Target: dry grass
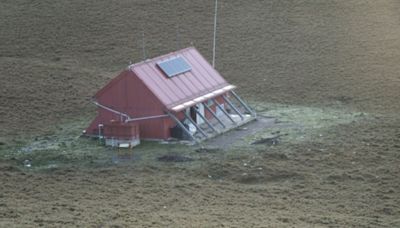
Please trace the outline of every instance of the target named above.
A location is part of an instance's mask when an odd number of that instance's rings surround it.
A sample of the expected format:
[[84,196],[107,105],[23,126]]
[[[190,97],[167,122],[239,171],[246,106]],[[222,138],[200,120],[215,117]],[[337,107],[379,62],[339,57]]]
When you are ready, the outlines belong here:
[[[142,158],[129,164],[115,165],[100,162],[89,165],[81,160],[106,156],[109,151],[90,142],[80,141],[61,149],[39,151],[44,165],[48,159],[64,161],[63,166],[35,171],[22,168],[20,162],[24,155],[12,155],[35,137],[63,138],[64,126],[73,126],[73,130],[65,134],[69,137],[80,130],[95,113],[89,97],[131,61],[136,62],[142,59],[141,44],[142,26],[146,28],[147,55],[151,57],[175,50],[178,42],[182,48],[193,44],[210,60],[211,53],[213,1],[133,1],[129,0],[109,1],[53,1],[5,0],[0,3],[0,154],[0,226],[101,226],[212,227],[217,226],[240,227],[310,227],[343,227],[360,226],[399,227],[399,189],[400,105],[400,67],[399,16],[400,4],[396,1],[220,1],[217,59],[217,69],[231,82],[239,86],[239,93],[253,104],[278,103],[298,107],[311,107],[299,110],[332,110],[367,113],[368,117],[329,125],[321,130],[324,137],[316,139],[312,137],[317,131],[311,127],[302,133],[310,137],[303,141],[292,143],[288,140],[277,146],[240,147],[230,150],[196,155],[192,148],[145,145],[137,150]],[[181,153],[195,157],[195,162],[176,164],[157,162],[157,155]],[[177,42],[176,23],[181,31]],[[322,124],[322,119],[308,124]]]

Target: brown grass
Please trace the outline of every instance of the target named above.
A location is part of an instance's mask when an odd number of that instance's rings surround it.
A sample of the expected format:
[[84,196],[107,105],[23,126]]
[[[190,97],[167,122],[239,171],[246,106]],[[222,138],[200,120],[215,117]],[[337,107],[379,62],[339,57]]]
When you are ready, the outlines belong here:
[[[74,164],[48,171],[30,171],[22,168],[19,162],[4,156],[0,159],[0,226],[55,226],[212,227],[217,226],[240,227],[303,227],[400,226],[399,213],[399,183],[400,94],[400,29],[398,25],[400,5],[397,1],[318,1],[220,1],[217,59],[217,68],[227,80],[239,86],[239,93],[252,103],[270,102],[318,107],[322,109],[329,107],[368,113],[370,118],[332,127],[325,130],[323,139],[272,147],[242,148],[240,152],[230,151],[200,156],[200,162],[182,164],[144,163],[116,166],[87,167]],[[50,1],[6,0],[0,2],[0,143],[0,154],[8,154],[20,144],[34,137],[53,133],[61,123],[88,119],[95,114],[89,97],[129,63],[142,60],[141,44],[142,26],[145,30],[148,58],[177,49],[176,24],[180,29],[180,47],[194,45],[211,60],[213,1],[97,1]],[[167,149],[159,147],[161,155]],[[245,161],[251,166],[242,166]]]

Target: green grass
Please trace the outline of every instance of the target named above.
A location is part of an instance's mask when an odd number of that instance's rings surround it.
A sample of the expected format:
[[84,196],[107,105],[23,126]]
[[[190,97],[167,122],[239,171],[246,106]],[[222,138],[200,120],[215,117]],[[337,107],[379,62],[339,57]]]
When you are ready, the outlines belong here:
[[118,149],[104,146],[104,142],[99,140],[85,137],[80,137],[82,131],[89,122],[87,118],[68,122],[59,125],[44,135],[25,139],[13,142],[7,145],[2,145],[0,149],[0,159],[14,162],[18,166],[24,169],[28,169],[23,166],[24,160],[31,160],[32,166],[29,170],[46,170],[68,166],[89,167],[107,166],[131,162],[116,159],[118,155],[122,155],[133,154],[133,161],[138,165],[152,166],[158,157],[165,155],[177,155],[193,157],[198,160],[197,154],[194,149],[196,148],[181,144],[162,144],[158,142],[142,141],[140,146],[130,149]]
[[[236,146],[243,147],[247,147],[252,142],[259,139],[272,137],[277,135],[281,135],[281,144],[295,144],[307,142],[326,142],[326,136],[330,134],[326,133],[336,126],[343,124],[348,124],[355,121],[361,121],[370,118],[369,114],[361,112],[356,112],[342,107],[332,108],[327,108],[309,107],[293,105],[287,105],[272,103],[258,103],[255,106],[259,115],[277,118],[277,124],[272,127],[253,135],[248,136],[240,143]],[[257,146],[254,147],[263,147],[263,145]]]
[[[276,126],[266,129],[256,134],[247,136],[228,151],[218,150],[211,153],[200,153],[195,151],[198,146],[189,146],[177,143],[173,144],[162,144],[158,142],[142,141],[140,145],[132,149],[119,149],[107,147],[100,140],[80,137],[81,131],[90,121],[89,117],[63,123],[51,130],[47,134],[29,139],[14,140],[13,145],[2,145],[0,149],[0,159],[4,160],[13,161],[19,166],[24,168],[23,164],[24,160],[32,160],[31,170],[50,170],[56,168],[68,166],[91,167],[105,166],[134,163],[135,165],[151,167],[167,165],[165,162],[155,162],[162,155],[175,155],[189,157],[195,160],[190,162],[175,163],[169,161],[168,166],[184,166],[190,169],[195,169],[201,167],[204,161],[212,161],[236,159],[241,159],[245,160],[253,156],[258,156],[258,152],[267,148],[279,147],[283,153],[290,149],[290,145],[307,142],[326,142],[327,131],[337,125],[346,124],[368,118],[368,114],[355,112],[344,109],[322,108],[267,103],[255,105],[259,115],[270,116],[277,118],[278,122]],[[261,138],[270,137],[276,135],[282,135],[280,144],[275,146],[261,145],[251,145],[251,142]],[[117,157],[121,155],[133,155],[131,160],[123,161]]]

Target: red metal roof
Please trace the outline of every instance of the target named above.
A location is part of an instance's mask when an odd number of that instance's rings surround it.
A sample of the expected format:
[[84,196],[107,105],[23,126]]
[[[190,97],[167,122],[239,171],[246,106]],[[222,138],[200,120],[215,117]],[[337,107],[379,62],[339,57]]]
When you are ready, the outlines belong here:
[[[175,107],[194,100],[205,95],[209,95],[215,92],[227,91],[235,87],[230,85],[207,61],[194,47],[190,47],[181,50],[135,64],[129,66],[129,70],[135,73],[136,76],[144,82],[144,83],[165,106],[169,109],[174,108],[174,111],[179,111],[173,107]],[[158,62],[171,58],[171,57],[182,56],[191,67],[191,70],[173,77],[168,78],[157,65]],[[195,103],[198,103],[198,99]]]

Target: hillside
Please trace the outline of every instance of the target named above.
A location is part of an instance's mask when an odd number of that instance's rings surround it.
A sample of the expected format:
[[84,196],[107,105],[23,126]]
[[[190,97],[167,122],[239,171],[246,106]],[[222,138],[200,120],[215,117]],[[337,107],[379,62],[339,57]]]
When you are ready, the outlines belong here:
[[[239,153],[248,160],[255,153],[262,157],[258,165],[269,171],[268,176],[256,180],[257,186],[242,182],[238,173],[245,172],[238,159],[222,160],[219,171],[211,153],[201,169],[147,164],[137,167],[102,167],[100,176],[95,175],[99,169],[62,170],[49,174],[15,170],[9,167],[14,161],[2,155],[0,180],[8,185],[1,187],[0,225],[63,224],[63,215],[74,226],[107,224],[147,226],[188,226],[192,220],[194,225],[259,226],[265,225],[296,226],[395,226],[400,224],[395,215],[400,213],[398,188],[400,133],[400,2],[391,0],[337,1],[221,1],[219,6],[216,67],[225,78],[238,87],[238,92],[259,110],[264,108],[279,116],[281,112],[273,112],[275,107],[306,107],[310,110],[334,110],[369,117],[365,120],[340,121],[321,135],[328,135],[321,139],[286,145],[281,148],[245,148]],[[213,1],[97,0],[52,1],[4,0],[0,2],[0,152],[6,154],[31,140],[45,135],[51,137],[66,124],[75,124],[74,132],[84,128],[95,115],[95,108],[90,99],[93,94],[130,63],[143,60],[142,44],[144,32],[147,59],[193,45],[208,59],[212,59]],[[97,201],[106,202],[109,197],[116,201],[101,212],[96,211]],[[158,208],[183,197],[172,211],[164,212]],[[219,173],[226,182],[210,181],[207,177],[211,173]],[[125,204],[129,198],[140,195],[135,207]],[[42,190],[51,189],[49,202],[43,202]],[[58,208],[62,204],[68,205],[60,212],[51,212],[50,206]],[[121,177],[120,173],[137,172],[140,176]],[[290,154],[288,160],[273,156],[286,152]],[[78,208],[80,215],[73,211],[63,211],[67,207]],[[33,203],[32,208],[19,206],[26,202]],[[95,197],[79,198],[93,191]],[[146,213],[154,213],[157,223],[151,224],[154,218]],[[56,193],[68,189],[59,199]],[[48,220],[35,218],[51,214]],[[137,213],[135,218],[129,217],[129,211]],[[38,181],[43,181],[43,185],[32,187]],[[17,191],[14,195],[7,195],[13,188]],[[82,189],[75,189],[74,185],[82,185]],[[65,178],[69,180],[62,183],[57,181]],[[13,202],[13,197],[19,198],[18,203]],[[75,200],[72,206],[67,198]],[[240,206],[247,211],[242,215]],[[320,153],[321,148],[330,152]],[[21,183],[29,185],[28,190]],[[162,196],[158,201],[153,199]]]

